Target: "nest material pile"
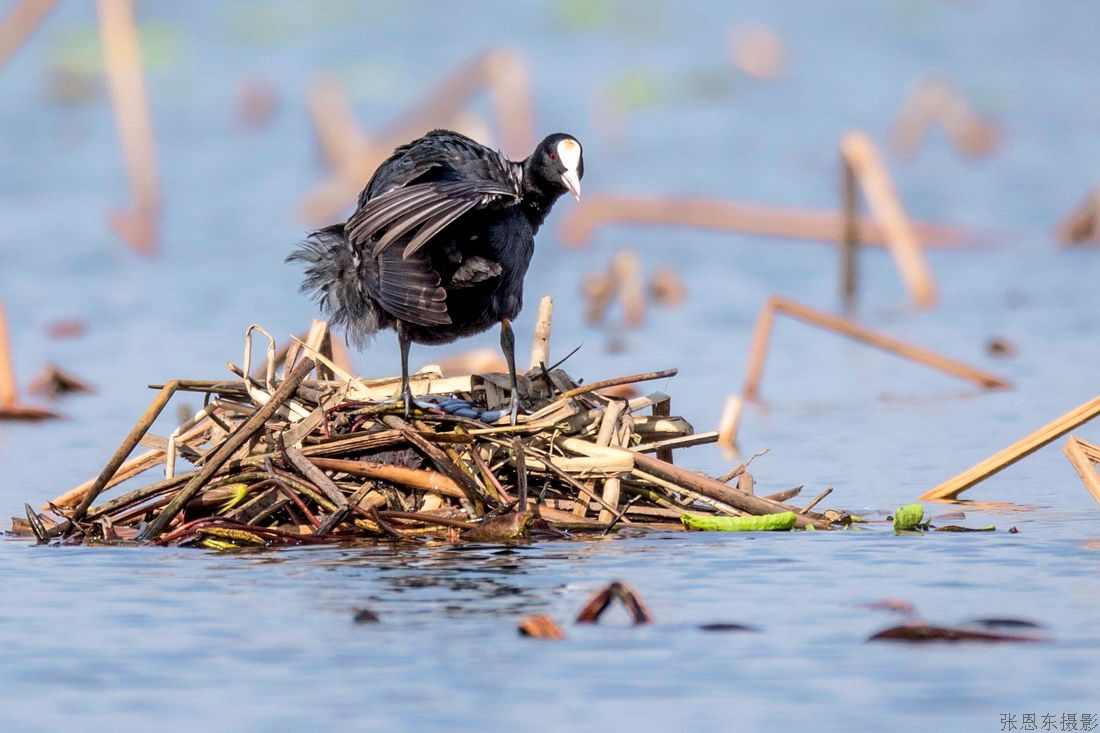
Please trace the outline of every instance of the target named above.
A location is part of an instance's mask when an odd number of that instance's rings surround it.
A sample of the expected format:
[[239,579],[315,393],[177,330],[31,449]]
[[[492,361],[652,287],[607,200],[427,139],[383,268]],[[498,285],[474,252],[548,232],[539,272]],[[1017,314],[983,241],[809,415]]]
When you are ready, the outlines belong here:
[[[727,485],[737,470],[718,480],[672,465],[672,450],[714,441],[717,433],[696,434],[684,419],[670,415],[670,398],[661,392],[631,399],[607,395],[605,389],[671,377],[675,370],[634,375],[581,385],[560,369],[547,369],[537,336],[532,362],[539,365],[520,378],[519,392],[525,412],[514,427],[500,414],[509,397],[507,375],[479,374],[447,378],[430,369],[413,376],[411,384],[418,406],[407,420],[400,400],[394,400],[401,379],[359,379],[335,365],[322,321],[305,342],[295,340],[283,358],[283,376],[276,377],[274,341],[261,374],[249,377],[253,326],[246,339],[245,367],[228,366],[238,377],[221,381],[175,381],[159,386],[161,391],[98,477],[66,493],[12,526],[47,542],[151,542],[163,545],[194,544],[221,549],[340,541],[361,538],[441,537],[452,540],[495,541],[529,537],[533,533],[605,532],[622,527],[680,529],[684,511],[732,516],[796,511],[798,527],[829,528],[829,519]],[[205,407],[164,439],[148,432],[174,393],[203,392]],[[165,478],[106,500],[102,492],[162,464]],[[540,323],[542,348],[544,352],[550,325]],[[129,458],[139,443],[151,450]],[[176,471],[180,460],[191,463],[190,471]]]

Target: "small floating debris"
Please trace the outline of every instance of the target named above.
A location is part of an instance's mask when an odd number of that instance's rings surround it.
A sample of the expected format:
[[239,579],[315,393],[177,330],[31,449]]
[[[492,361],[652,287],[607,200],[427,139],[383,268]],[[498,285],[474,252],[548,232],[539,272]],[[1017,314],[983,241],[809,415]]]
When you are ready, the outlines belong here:
[[519,635],[540,639],[560,640],[565,638],[565,633],[552,618],[546,615],[534,615],[526,618],[522,620],[518,627]]
[[0,301],[0,421],[8,420],[35,421],[57,418],[58,415],[48,410],[23,404],[21,402],[14,369],[14,360],[8,330],[6,311],[3,301]]
[[922,643],[939,641],[956,643],[963,642],[974,642],[997,643],[1007,642],[1028,643],[1045,642],[1050,640],[1042,637],[1018,634],[1010,634],[976,628],[940,626],[921,622],[911,622],[886,629],[871,636],[867,641],[895,641],[915,643]]
[[1066,247],[1077,245],[1100,245],[1100,185],[1092,189],[1081,203],[1059,224],[1056,234],[1060,247]]
[[[525,412],[513,427],[502,410],[510,399],[507,375],[490,373],[444,377],[437,372],[420,372],[410,379],[416,407],[406,420],[398,395],[400,378],[354,378],[331,359],[333,340],[311,330],[312,346],[297,340],[277,367],[275,341],[257,325],[247,329],[243,365],[228,364],[232,377],[218,380],[174,380],[159,386],[157,396],[98,475],[50,501],[36,517],[52,540],[68,542],[142,542],[226,550],[368,539],[505,542],[628,529],[682,531],[681,516],[689,513],[699,521],[718,515],[750,523],[761,514],[797,528],[829,529],[832,521],[823,513],[804,511],[671,463],[674,450],[717,440],[717,432],[696,434],[689,422],[672,414],[670,396],[660,392],[627,399],[609,396],[603,390],[671,378],[675,369],[624,376],[581,384],[556,365],[548,365],[549,321],[538,326],[531,360],[539,366],[519,378],[519,393]],[[148,432],[174,395],[183,392],[204,394],[205,406],[164,437]],[[158,466],[164,475],[108,499],[104,493]],[[253,338],[267,338],[266,358],[253,363]],[[19,519],[12,526],[29,534],[34,524]],[[130,457],[139,444],[149,450]]]
[[78,393],[92,394],[96,391],[91,385],[77,377],[63,370],[55,364],[46,364],[38,375],[27,388],[29,393],[51,399],[56,399],[64,395]]
[[630,616],[634,625],[645,625],[653,622],[653,618],[645,604],[631,586],[622,581],[614,581],[596,594],[589,600],[577,615],[575,622],[579,624],[596,623],[609,606],[616,600],[620,601]]
[[997,149],[1001,140],[1001,130],[994,120],[981,117],[974,111],[966,98],[943,78],[925,79],[917,85],[906,100],[893,127],[891,138],[894,149],[906,158],[914,158],[933,123],[939,124],[946,133],[957,151],[967,156],[978,157],[989,155]]

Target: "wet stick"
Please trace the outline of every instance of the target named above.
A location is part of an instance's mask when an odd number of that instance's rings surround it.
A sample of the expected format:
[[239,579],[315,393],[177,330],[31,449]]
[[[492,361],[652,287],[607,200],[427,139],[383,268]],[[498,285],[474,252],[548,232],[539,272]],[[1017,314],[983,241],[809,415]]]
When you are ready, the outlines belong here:
[[966,471],[923,493],[919,498],[923,500],[944,499],[953,499],[963,492],[1081,425],[1100,415],[1100,395],[1045,425]]
[[90,487],[86,492],[70,518],[72,522],[79,522],[84,518],[90,506],[104,489],[126,459],[148,431],[176,391],[178,385],[177,381],[169,381],[161,390],[143,414]]
[[315,366],[314,361],[307,357],[298,363],[274,392],[269,400],[231,433],[207,458],[198,474],[192,478],[176,497],[137,537],[142,541],[154,540],[163,533],[174,518],[203,487],[207,482],[246,442],[252,438],[277,411],[282,404],[293,395],[296,389]]
[[320,469],[391,482],[391,483],[454,498],[466,498],[464,491],[453,479],[438,472],[377,463],[369,461],[311,457],[310,461]]
[[[634,454],[637,467],[645,472],[692,490],[742,511],[754,514],[768,514],[789,511],[788,507],[761,497],[744,493],[710,478],[679,467],[670,465],[643,454]],[[829,529],[829,523],[798,513],[796,517],[796,527],[803,528],[808,524],[812,524],[819,529]]]
[[809,324],[814,325],[973,383],[985,389],[1005,389],[1011,387],[1011,383],[1007,380],[987,372],[864,327],[848,319],[832,315],[780,296],[772,296],[765,304],[760,313],[754,333],[743,390],[746,399],[756,399],[759,395],[759,387],[766,359],[775,313],[782,313]]
[[841,142],[841,149],[844,160],[851,168],[872,211],[885,230],[886,240],[907,290],[918,307],[925,309],[933,307],[937,300],[937,289],[918,242],[917,236],[876,148],[868,135],[860,130],[845,134]]

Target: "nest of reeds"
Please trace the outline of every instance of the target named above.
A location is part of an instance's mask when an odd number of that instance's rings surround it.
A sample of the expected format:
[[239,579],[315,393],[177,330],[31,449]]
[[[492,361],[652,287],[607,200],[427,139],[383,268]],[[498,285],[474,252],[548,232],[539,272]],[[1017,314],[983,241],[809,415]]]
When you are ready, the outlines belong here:
[[[540,324],[532,362],[539,365],[518,380],[523,413],[513,427],[502,409],[510,398],[506,374],[475,374],[446,378],[430,368],[412,377],[416,408],[407,420],[398,393],[400,378],[361,379],[334,364],[324,322],[305,341],[295,340],[280,359],[271,340],[264,365],[250,376],[252,333],[263,331],[254,325],[247,331],[244,368],[230,364],[234,379],[164,383],[151,405],[98,476],[48,503],[41,513],[30,510],[12,526],[45,542],[145,542],[163,545],[195,545],[224,549],[385,538],[436,537],[452,540],[500,541],[577,533],[606,533],[620,528],[679,529],[685,511],[733,516],[796,511],[798,527],[829,528],[829,519],[729,485],[737,471],[717,480],[672,464],[673,450],[716,440],[716,433],[696,434],[687,420],[671,415],[669,396],[659,392],[637,397],[612,396],[607,389],[670,378],[675,369],[581,384],[561,369],[545,366],[550,323]],[[149,428],[177,392],[203,393],[204,407],[165,438],[151,435]],[[165,477],[108,499],[104,492],[160,465]],[[130,458],[139,443],[150,450]]]

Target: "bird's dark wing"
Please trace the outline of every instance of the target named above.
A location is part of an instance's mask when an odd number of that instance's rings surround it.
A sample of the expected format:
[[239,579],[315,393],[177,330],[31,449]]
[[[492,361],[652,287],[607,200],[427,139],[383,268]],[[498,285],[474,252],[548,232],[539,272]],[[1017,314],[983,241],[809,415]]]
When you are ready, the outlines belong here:
[[446,292],[441,285],[440,276],[432,267],[429,259],[421,254],[405,258],[399,249],[391,248],[377,257],[369,257],[364,263],[367,289],[371,296],[378,301],[386,312],[398,319],[422,326],[443,325],[452,323],[446,304]]
[[450,131],[436,130],[415,141],[395,150],[393,156],[381,165],[361,196],[358,209],[348,221],[346,230],[350,239],[360,244],[377,258],[399,239],[404,243],[403,256],[410,257],[450,224],[472,209],[508,205],[517,202],[521,196],[519,167],[496,152],[465,136]]
[[471,209],[515,200],[518,196],[515,190],[492,181],[430,181],[396,188],[370,200],[349,219],[346,228],[348,237],[358,242],[372,242],[371,252],[376,258],[398,240],[406,241],[402,255],[409,258],[434,236]]

